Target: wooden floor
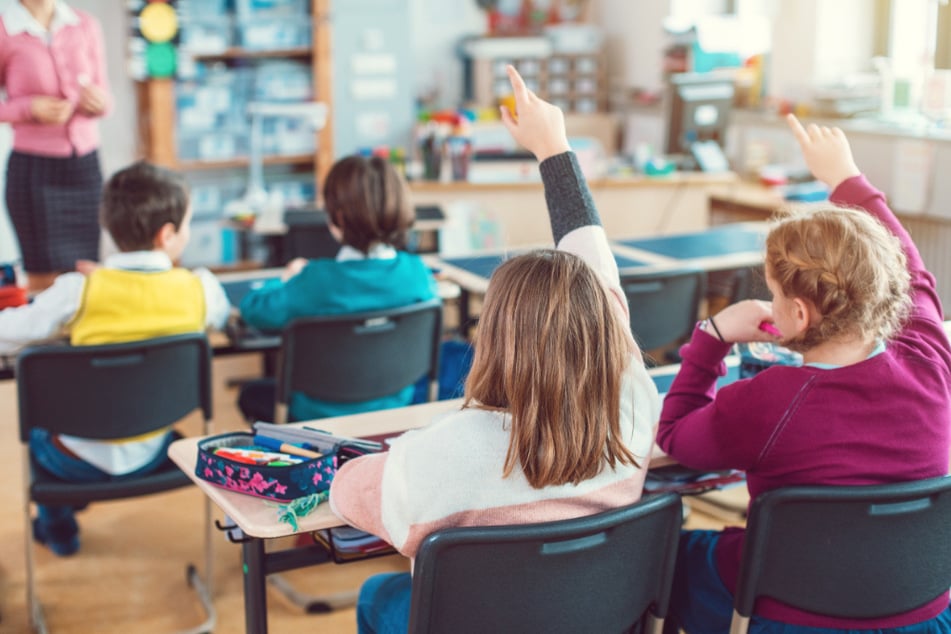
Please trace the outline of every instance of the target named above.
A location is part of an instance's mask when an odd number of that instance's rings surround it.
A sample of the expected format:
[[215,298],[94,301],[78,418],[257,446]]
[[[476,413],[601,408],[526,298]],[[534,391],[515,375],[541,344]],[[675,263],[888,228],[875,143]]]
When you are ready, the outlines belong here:
[[[37,585],[50,629],[57,634],[113,634],[170,632],[195,625],[201,618],[199,603],[185,581],[186,563],[202,564],[201,522],[203,497],[198,488],[189,488],[132,501],[99,503],[78,514],[82,543],[79,553],[70,558],[58,558],[42,547],[36,547]],[[25,604],[25,578],[21,451],[17,435],[15,383],[0,381],[0,459],[5,475],[0,500],[5,511],[0,518],[0,633],[30,632]],[[215,543],[215,605],[219,615],[216,631],[228,634],[244,632],[244,620],[240,547],[222,538]],[[377,572],[407,570],[407,561],[397,556],[357,563],[317,566],[285,574],[299,589],[316,594],[337,592],[357,588],[366,577]],[[354,609],[350,608],[325,615],[307,615],[271,591],[268,598],[268,622],[271,633],[295,632],[356,633]],[[244,427],[234,403],[236,389],[227,387],[228,378],[250,376],[259,370],[256,357],[248,356],[215,360],[215,424],[217,432]],[[694,511],[687,522],[691,528],[720,528],[724,522]],[[199,433],[198,417],[183,425],[185,433]]]

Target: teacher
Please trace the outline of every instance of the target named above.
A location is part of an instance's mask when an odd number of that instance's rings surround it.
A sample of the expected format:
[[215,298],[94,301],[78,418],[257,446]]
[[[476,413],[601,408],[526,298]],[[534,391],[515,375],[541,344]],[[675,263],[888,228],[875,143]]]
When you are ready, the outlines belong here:
[[6,99],[0,102],[0,121],[11,123],[15,135],[6,173],[6,204],[18,239],[29,291],[35,293],[51,285],[58,274],[76,269],[81,260],[98,260],[100,232],[98,217],[102,180],[97,149],[99,145],[98,121],[112,106],[105,69],[102,31],[97,19],[58,0],[19,0],[0,13],[0,85],[6,92]]

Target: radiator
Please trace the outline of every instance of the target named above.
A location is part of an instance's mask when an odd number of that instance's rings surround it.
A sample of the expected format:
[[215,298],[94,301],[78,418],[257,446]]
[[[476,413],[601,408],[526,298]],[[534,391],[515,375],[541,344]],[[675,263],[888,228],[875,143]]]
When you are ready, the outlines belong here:
[[936,279],[937,291],[945,310],[945,319],[949,318],[951,307],[951,223],[942,220],[902,215],[901,221],[911,235],[918,248],[927,267],[934,275]]

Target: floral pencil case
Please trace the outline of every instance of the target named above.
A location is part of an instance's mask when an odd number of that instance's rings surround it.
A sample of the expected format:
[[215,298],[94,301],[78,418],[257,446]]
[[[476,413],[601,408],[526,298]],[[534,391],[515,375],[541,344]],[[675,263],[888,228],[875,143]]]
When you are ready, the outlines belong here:
[[342,444],[335,447],[333,451],[315,458],[305,458],[283,454],[267,448],[255,446],[253,433],[233,432],[210,437],[199,442],[197,463],[195,472],[198,477],[223,488],[250,495],[283,502],[327,491],[339,465],[348,459],[368,452]]

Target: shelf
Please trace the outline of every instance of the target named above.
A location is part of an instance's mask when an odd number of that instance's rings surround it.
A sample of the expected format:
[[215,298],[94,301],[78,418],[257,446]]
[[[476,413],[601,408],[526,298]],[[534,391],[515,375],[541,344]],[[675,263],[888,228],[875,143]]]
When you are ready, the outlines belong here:
[[[231,169],[236,168],[248,167],[250,160],[246,157],[225,160],[213,161],[198,160],[178,161],[175,166],[176,169],[184,171],[197,170]],[[315,157],[311,154],[304,155],[266,156],[263,160],[263,165],[267,166],[272,165],[307,165],[315,163]]]
[[309,47],[299,47],[287,49],[261,50],[238,48],[230,48],[218,53],[202,53],[192,55],[192,58],[198,61],[203,61],[249,59],[258,58],[262,59],[271,58],[309,58],[313,56],[313,48]]

